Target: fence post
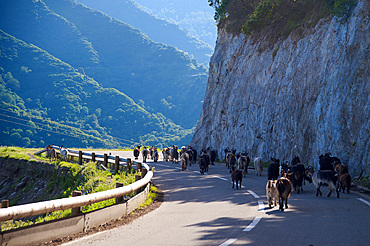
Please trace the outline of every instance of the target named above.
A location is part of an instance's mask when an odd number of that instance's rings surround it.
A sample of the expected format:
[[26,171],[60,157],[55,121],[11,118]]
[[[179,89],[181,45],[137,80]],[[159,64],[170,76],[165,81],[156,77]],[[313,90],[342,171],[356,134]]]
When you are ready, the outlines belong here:
[[103,164],[106,168],[107,167],[108,159],[108,155],[106,154],[104,154],[104,159]]
[[2,200],[1,204],[1,208],[8,208],[9,206],[9,200]]
[[[124,197],[122,196],[118,197],[116,197],[115,200],[116,204],[121,203],[123,203],[124,199]],[[122,187],[125,185],[122,183],[117,182],[116,184],[116,188]]]
[[115,173],[117,174],[119,170],[120,157],[118,156],[116,156],[115,159]]
[[127,168],[129,172],[131,169],[131,165],[132,161],[131,163],[131,158],[127,158]]
[[137,171],[141,171],[142,169],[142,163],[138,162],[137,163]]
[[[81,207],[76,207],[78,208],[72,208],[71,211],[71,216],[73,216],[77,215],[81,213]],[[82,192],[80,191],[73,191],[72,193],[72,197],[81,196],[82,194]]]
[[79,165],[82,165],[82,151],[79,151]]
[[96,160],[96,156],[94,152],[92,154],[92,162],[95,162]]

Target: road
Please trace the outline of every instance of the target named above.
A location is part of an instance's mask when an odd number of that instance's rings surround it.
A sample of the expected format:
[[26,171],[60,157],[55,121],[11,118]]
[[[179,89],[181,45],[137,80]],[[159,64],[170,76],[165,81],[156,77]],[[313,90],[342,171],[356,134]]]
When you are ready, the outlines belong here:
[[[282,212],[276,207],[270,209],[266,201],[265,190],[267,180],[265,169],[262,176],[256,176],[255,171],[250,169],[242,183],[243,187],[239,190],[232,189],[231,178],[224,164],[218,164],[211,166],[209,172],[204,175],[199,174],[198,165],[194,164],[185,171],[181,171],[180,165],[162,161],[155,163],[149,161],[148,165],[156,167],[153,181],[165,194],[165,202],[157,209],[137,219],[130,224],[75,240],[64,245],[185,245],[316,245],[334,245],[338,246],[359,245],[370,246],[370,197],[358,193],[344,194],[338,199],[334,196],[327,198],[328,188],[322,188],[323,196],[316,198],[314,184],[305,184],[303,193],[297,194],[293,193],[288,202],[289,208]],[[111,154],[126,157],[132,157],[131,152],[119,152]]]

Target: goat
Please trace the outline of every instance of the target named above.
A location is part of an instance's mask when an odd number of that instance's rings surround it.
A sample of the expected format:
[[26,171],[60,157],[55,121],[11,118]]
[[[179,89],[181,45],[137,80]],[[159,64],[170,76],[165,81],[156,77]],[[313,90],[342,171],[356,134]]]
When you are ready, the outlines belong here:
[[337,164],[334,169],[334,170],[339,176],[343,174],[348,173],[348,166],[344,164]]
[[179,155],[178,150],[178,146],[172,145],[174,146],[170,149],[170,153],[171,159],[173,163],[177,163],[178,161]]
[[263,163],[261,158],[260,157],[256,157],[254,160],[254,166],[256,171],[256,175],[262,176],[260,175],[262,175],[263,167]]
[[277,204],[278,193],[276,185],[277,181],[278,180],[268,180],[267,184],[266,185],[266,195],[270,209],[272,206],[276,206]]
[[146,160],[148,156],[149,152],[147,148],[147,147],[144,146],[144,148],[141,153],[142,153],[143,158],[143,162],[146,162]]
[[199,162],[200,173],[203,174],[206,172],[206,166],[207,168],[206,159],[204,155],[203,155],[201,156],[200,156],[199,160],[198,164]]
[[291,166],[293,166],[299,163],[301,163],[301,162],[298,156],[294,156],[294,157],[291,162]]
[[347,193],[350,194],[351,178],[351,177],[348,173],[344,173],[346,174],[343,174],[339,176],[339,181],[338,183],[339,193],[342,189],[344,194],[345,191],[345,187],[347,189]]
[[231,153],[231,152],[228,147],[225,149],[224,150],[224,154],[225,158],[224,158],[226,163],[226,167],[228,167],[228,163],[227,158],[228,160],[228,154]]
[[282,177],[277,180],[276,185],[279,202],[279,209],[282,211],[284,211],[284,202],[285,204],[285,208],[288,208],[287,202],[292,192],[292,185],[289,179],[284,177]]
[[183,171],[187,169],[187,167],[189,160],[189,155],[185,152],[183,153],[182,153],[180,157],[181,161],[182,172]]
[[291,171],[292,169],[292,174],[291,179],[293,186],[293,187],[297,194],[299,194],[300,191],[303,191],[302,184],[303,184],[303,180],[305,176],[305,172],[306,172],[304,165],[300,163],[297,164],[292,166]]
[[237,160],[237,168],[243,171],[244,177],[245,177],[248,172],[248,165],[250,160],[248,156],[248,154],[246,154],[242,153]]
[[334,171],[334,164],[338,163],[339,164],[341,163],[340,159],[336,157],[331,157],[331,153],[327,153],[324,155],[320,155],[319,158],[320,170],[330,170]]
[[156,162],[157,162],[159,158],[159,154],[158,151],[156,147],[154,147],[153,154],[152,153],[153,157],[153,161]]
[[142,146],[139,145],[134,149],[133,154],[135,158],[135,160],[137,160],[140,154],[140,147]]
[[268,180],[277,180],[279,176],[279,164],[280,160],[279,159],[271,158],[271,162],[268,167],[268,172],[267,176]]
[[50,161],[55,161],[57,159],[57,155],[55,149],[50,145],[48,145],[47,148],[47,155],[50,159]]
[[208,168],[210,164],[210,158],[206,150],[204,148],[203,150],[202,148],[201,153],[199,157],[204,158],[205,162],[205,172],[208,172]]
[[68,157],[68,150],[62,146],[59,148],[59,149],[61,157],[62,160],[66,161]]
[[233,183],[232,188],[234,188],[234,183],[236,183],[236,189],[238,189],[238,183],[239,181],[239,186],[241,190],[241,185],[243,176],[242,172],[240,170],[236,170],[234,165],[233,167],[232,165],[231,169],[231,171],[232,185]]
[[228,161],[227,159],[229,170],[230,168],[230,173],[233,171],[231,170],[234,166],[235,169],[236,159],[235,154],[231,153],[228,157]]
[[163,160],[164,161],[168,162],[169,161],[169,157],[170,151],[169,153],[169,148],[165,148],[162,150]]
[[328,185],[330,191],[327,196],[328,197],[330,197],[331,193],[335,190],[337,193],[337,198],[339,198],[339,193],[337,188],[336,190],[336,185],[338,178],[338,176],[334,171],[330,170],[320,170],[313,173],[313,175],[312,180],[317,190],[316,195],[316,196],[320,195],[321,197],[322,193],[319,188],[323,185]]
[[282,173],[283,170],[286,174],[287,173],[291,171],[290,169],[290,166],[288,164],[289,162],[288,161],[284,161],[280,166],[279,169],[279,173]]

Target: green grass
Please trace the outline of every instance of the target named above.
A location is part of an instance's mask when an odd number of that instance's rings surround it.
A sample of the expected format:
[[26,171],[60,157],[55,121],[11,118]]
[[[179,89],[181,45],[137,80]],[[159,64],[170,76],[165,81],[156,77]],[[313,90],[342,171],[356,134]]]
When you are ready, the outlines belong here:
[[[47,185],[47,193],[51,194],[54,191],[59,189],[63,192],[58,196],[53,199],[71,197],[72,191],[77,190],[82,191],[83,194],[90,194],[115,188],[117,182],[123,183],[125,185],[135,182],[136,171],[132,169],[130,171],[126,170],[113,175],[110,171],[101,170],[96,162],[90,162],[79,165],[74,163],[57,160],[52,162],[55,166],[55,171],[50,173],[49,182]],[[1,231],[3,231],[30,225],[52,220],[66,217],[70,215],[71,212],[69,208],[68,210],[58,211],[50,213],[44,216],[39,217],[33,221],[28,221],[16,220],[3,222],[1,225]],[[25,160],[29,160],[31,155],[42,149],[30,149],[15,147],[6,147],[0,146],[0,157],[11,158]],[[115,203],[115,199],[111,199],[104,201],[88,205],[83,207],[82,212],[85,213],[98,209],[113,205]],[[50,163],[49,159],[43,154],[40,156],[34,156],[39,160],[48,163]],[[63,167],[68,170],[66,175],[58,175],[58,168]],[[29,184],[23,189],[23,193],[32,188]],[[21,181],[23,177],[18,177],[17,184]],[[132,197],[134,196],[134,192],[126,196]],[[48,199],[47,194],[45,194],[45,198]]]
[[158,196],[157,191],[158,193],[158,189],[155,186],[151,186],[150,189],[149,194],[148,194],[145,202],[139,205],[138,209],[141,209],[145,208],[152,203],[152,202],[156,200]]

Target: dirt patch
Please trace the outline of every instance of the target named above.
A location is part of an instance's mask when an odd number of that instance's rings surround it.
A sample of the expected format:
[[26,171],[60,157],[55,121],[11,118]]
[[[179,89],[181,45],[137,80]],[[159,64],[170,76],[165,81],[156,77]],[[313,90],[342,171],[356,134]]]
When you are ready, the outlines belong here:
[[60,245],[67,242],[93,234],[99,232],[112,229],[113,228],[128,224],[132,222],[136,219],[156,209],[161,205],[164,200],[164,193],[158,189],[156,193],[157,193],[157,198],[151,204],[144,208],[135,210],[131,213],[121,218],[107,223],[98,227],[95,227],[88,230],[89,231],[79,233],[65,237],[56,239],[42,244],[38,244],[43,246],[46,245]]

